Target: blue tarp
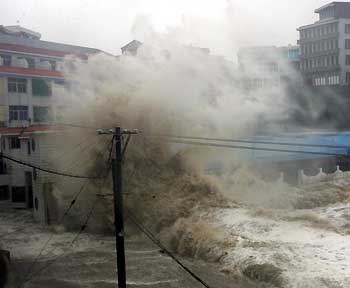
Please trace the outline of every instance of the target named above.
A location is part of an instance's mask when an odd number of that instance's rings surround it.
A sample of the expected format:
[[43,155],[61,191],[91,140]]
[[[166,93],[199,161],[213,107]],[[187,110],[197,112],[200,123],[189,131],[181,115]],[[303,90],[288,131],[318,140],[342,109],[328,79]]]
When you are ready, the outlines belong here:
[[[277,142],[288,143],[294,143],[305,144],[322,145],[345,146],[344,148],[316,147],[303,147],[291,145],[292,146],[265,144],[247,144],[246,146],[259,148],[271,148],[287,150],[293,150],[315,152],[329,153],[349,155],[350,151],[350,132],[341,132],[337,133],[319,133],[297,134],[290,134],[275,136],[261,136],[251,137],[246,140],[257,141]],[[325,157],[332,157],[332,156],[297,153],[275,152],[253,150],[247,153],[249,153],[252,160],[281,161],[290,161],[304,159],[311,159]]]

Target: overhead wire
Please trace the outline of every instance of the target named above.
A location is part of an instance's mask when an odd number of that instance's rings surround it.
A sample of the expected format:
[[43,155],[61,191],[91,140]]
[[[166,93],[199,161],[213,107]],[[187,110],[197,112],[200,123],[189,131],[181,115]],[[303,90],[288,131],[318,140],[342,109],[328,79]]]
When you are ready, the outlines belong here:
[[209,284],[208,284],[200,277],[194,272],[185,265],[172,253],[154,236],[152,232],[143,225],[141,223],[134,215],[130,210],[126,208],[127,213],[128,213],[127,217],[136,225],[139,230],[143,233],[156,245],[166,254],[171,258],[184,270],[192,277],[200,283],[205,287],[210,288]]
[[[65,158],[72,153],[78,148],[85,144],[90,137],[91,139],[91,137],[89,134],[88,136],[71,148],[70,147],[69,151],[64,151],[57,156],[53,158],[53,162],[63,158]],[[90,144],[92,141],[88,143]]]
[[52,123],[52,125],[63,126],[75,128],[90,129],[96,130],[100,128],[100,127],[89,126],[77,123],[72,123],[58,122],[54,122],[56,123]]
[[219,138],[208,137],[188,136],[178,135],[166,134],[146,134],[144,135],[149,137],[164,138],[174,139],[197,140],[212,141],[219,142],[223,142],[242,143],[253,144],[276,145],[284,146],[307,147],[324,148],[345,149],[350,149],[350,146],[337,145],[321,144],[313,144],[293,142],[281,142],[269,141],[251,140],[241,139]]
[[[54,236],[54,235],[52,232],[50,236],[44,244],[35,258],[31,264],[29,268],[25,274],[22,281],[26,281],[25,280],[32,271],[39,260],[42,254],[45,250],[48,245],[51,241]],[[74,197],[65,211],[63,215],[58,224],[59,225],[61,225],[63,223],[64,219],[68,214],[71,209],[75,203],[77,199],[86,186],[89,181],[89,179],[86,179],[84,183],[82,185],[78,192]],[[17,286],[20,287],[22,286],[24,282]]]
[[65,172],[56,171],[51,169],[41,167],[27,162],[19,159],[16,159],[3,153],[0,154],[0,159],[1,157],[3,158],[22,165],[36,169],[47,173],[56,175],[61,176],[73,178],[88,179],[100,179],[100,177],[96,176],[79,175],[67,173]]
[[186,141],[169,139],[165,139],[166,142],[181,144],[193,145],[198,146],[216,147],[221,148],[228,148],[246,150],[255,150],[262,151],[277,152],[286,153],[307,154],[315,155],[334,156],[349,156],[348,154],[336,153],[317,151],[311,151],[295,150],[271,148],[259,147],[252,147],[236,145],[221,144],[215,143],[202,142],[192,141]]
[[[19,288],[25,283],[29,281],[39,274],[50,266],[60,258],[64,255],[60,255],[47,265],[41,269],[33,273],[29,278],[30,279],[26,279],[31,272],[34,268],[35,265],[38,261],[43,252],[46,248],[48,244],[51,240],[53,237],[53,233],[48,240],[44,245],[40,251],[40,252],[36,258],[33,262],[29,271],[24,278],[23,283],[18,286]],[[99,199],[96,195],[96,198],[92,207],[87,215],[86,221],[84,223],[81,227],[79,232],[75,238],[73,240],[70,245],[71,247],[81,234],[86,228],[89,221],[92,215],[94,209]],[[88,178],[84,183],[79,191],[75,196],[68,207],[64,213],[62,218],[60,222],[62,224],[63,221],[65,216],[67,216],[70,210],[75,203],[78,197],[84,189],[84,188],[90,180]],[[102,179],[106,180],[108,176],[110,169],[110,165],[113,145],[114,135],[111,140],[111,141],[107,163],[108,168],[106,174]],[[101,173],[103,172],[102,170]]]
[[[24,280],[18,288],[22,287],[25,283],[29,282],[35,278],[37,276],[50,267],[60,259],[61,259],[67,255],[68,251],[65,251],[65,252],[61,254],[56,257],[50,262],[48,263],[40,269],[32,273],[28,278],[24,279]],[[86,219],[76,235],[72,240],[69,245],[68,247],[72,247],[81,235],[86,229],[89,221],[95,208],[98,201],[98,197],[97,196],[86,217]]]

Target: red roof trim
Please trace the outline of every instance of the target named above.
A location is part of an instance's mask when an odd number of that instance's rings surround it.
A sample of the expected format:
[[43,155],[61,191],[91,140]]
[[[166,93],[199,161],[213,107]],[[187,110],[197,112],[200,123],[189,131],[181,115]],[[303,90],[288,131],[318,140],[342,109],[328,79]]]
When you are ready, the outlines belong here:
[[59,57],[63,57],[68,54],[60,51],[51,50],[42,48],[35,48],[27,46],[20,45],[14,44],[0,43],[0,49],[14,51],[28,53],[38,54],[50,56]]
[[24,68],[20,67],[6,66],[0,66],[0,73],[6,73],[17,74],[26,75],[50,77],[59,78],[63,78],[62,72],[49,70],[36,69]]
[[43,55],[55,57],[59,57],[63,58],[67,55],[74,55],[78,57],[83,59],[87,59],[87,55],[86,54],[65,52],[54,50],[42,48],[38,48],[27,46],[14,44],[0,43],[0,49],[5,50],[9,50],[9,51],[26,53]]
[[38,132],[54,132],[64,129],[60,126],[54,125],[31,125],[33,126],[23,127],[0,127],[0,134],[3,135],[10,135],[17,134],[21,136],[32,134]]

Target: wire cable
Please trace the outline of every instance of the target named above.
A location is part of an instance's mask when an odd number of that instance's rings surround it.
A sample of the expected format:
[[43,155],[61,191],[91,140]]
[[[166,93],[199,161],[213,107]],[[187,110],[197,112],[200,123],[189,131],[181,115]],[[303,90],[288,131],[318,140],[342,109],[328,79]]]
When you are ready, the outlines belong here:
[[[73,206],[76,202],[77,199],[89,182],[88,178],[83,184],[78,192],[75,196],[66,210],[63,215],[60,221],[59,220],[59,225],[63,223],[64,218],[66,217]],[[32,264],[25,276],[24,279],[25,280],[34,268],[39,259],[49,243],[52,239],[54,235],[55,234],[51,234],[51,235],[44,245],[35,259]],[[107,165],[108,167],[106,175],[102,179],[106,180],[108,176],[109,173],[110,163],[112,153],[113,143],[114,137],[112,137],[108,155]],[[93,210],[99,198],[97,198],[89,214],[85,223],[80,230],[80,234],[77,234],[79,235],[85,230],[87,223],[89,220],[91,216]],[[27,281],[25,281],[18,287],[20,287]],[[75,241],[77,240],[73,240],[72,245]],[[78,236],[74,239],[77,239]],[[98,156],[96,159],[97,160]],[[102,170],[101,173],[103,172]]]
[[207,141],[226,142],[241,143],[258,144],[277,145],[286,146],[307,147],[331,148],[340,149],[350,149],[350,146],[329,145],[325,144],[309,144],[299,143],[285,142],[263,141],[250,140],[238,139],[218,138],[204,137],[189,136],[185,136],[166,134],[160,134],[148,135],[146,134],[145,136],[153,137],[166,138],[182,139],[189,140],[202,140]]
[[182,144],[183,144],[212,147],[227,148],[237,149],[248,150],[256,150],[263,151],[278,152],[287,153],[308,154],[316,155],[335,156],[340,156],[344,157],[345,156],[349,156],[348,154],[334,153],[328,152],[304,151],[300,150],[278,149],[271,148],[255,147],[251,147],[235,145],[222,144],[212,143],[207,143],[201,142],[191,141],[173,140],[169,139],[164,141],[168,142]]
[[[80,142],[74,146],[68,151],[64,151],[60,154],[54,158],[53,157],[53,162],[66,157],[76,150],[76,149],[80,147],[90,138],[91,138],[90,134],[89,136],[85,138]],[[87,142],[89,143],[93,142],[91,141],[92,142]],[[84,149],[83,147],[82,150]]]
[[[30,275],[33,270],[35,266],[39,260],[42,254],[48,245],[51,241],[54,236],[54,234],[52,233],[40,250],[38,254],[34,260],[25,274],[22,281],[26,281],[24,280]],[[58,224],[59,225],[61,225],[62,224],[64,219],[68,214],[69,212],[76,202],[77,199],[86,186],[89,181],[89,179],[86,179],[84,183],[82,185],[78,192],[74,197],[69,206],[68,206]],[[21,287],[25,282],[23,282],[17,287]]]
[[75,128],[91,129],[96,130],[100,128],[101,127],[98,127],[88,126],[76,123],[70,123],[58,122],[54,122],[56,123],[52,123],[52,125],[63,126]]
[[210,287],[207,283],[191,270],[186,266],[172,253],[163,245],[161,243],[152,233],[152,232],[142,225],[129,209],[125,208],[126,211],[127,209],[128,217],[136,226],[137,226],[139,230],[145,234],[148,238],[171,258],[182,268],[192,277],[200,283],[205,287],[210,288]]
[[[50,262],[40,269],[32,273],[29,278],[24,279],[24,280],[18,288],[22,287],[24,284],[32,280],[37,276],[50,267],[60,259],[61,259],[67,255],[68,251],[65,252],[59,255]],[[81,235],[86,229],[89,221],[92,215],[98,201],[98,197],[97,196],[91,208],[86,217],[86,219],[81,227],[79,231],[70,243],[68,247],[72,247]]]
[[0,155],[0,159],[1,157],[3,158],[22,165],[26,166],[51,174],[53,174],[61,176],[74,178],[87,179],[100,179],[101,177],[94,176],[76,175],[63,172],[56,171],[38,166],[24,161],[22,160],[16,159],[7,155],[3,153],[1,154]]

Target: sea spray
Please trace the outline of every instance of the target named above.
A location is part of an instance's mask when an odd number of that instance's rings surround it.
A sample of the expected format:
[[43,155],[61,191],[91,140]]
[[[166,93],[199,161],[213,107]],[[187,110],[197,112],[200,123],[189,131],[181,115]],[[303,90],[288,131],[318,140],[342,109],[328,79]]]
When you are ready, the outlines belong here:
[[[139,129],[140,133],[132,137],[125,155],[124,166],[125,205],[172,250],[184,256],[221,263],[223,270],[236,277],[249,277],[256,281],[268,282],[279,285],[284,274],[278,268],[284,258],[287,263],[291,259],[281,253],[260,259],[251,258],[243,253],[237,261],[230,258],[241,250],[245,251],[273,250],[268,242],[244,234],[242,227],[266,234],[273,230],[266,216],[256,223],[253,216],[245,216],[241,209],[283,209],[290,210],[296,207],[301,194],[299,190],[280,183],[266,183],[250,169],[249,153],[232,150],[201,148],[172,144],[157,135],[164,134],[229,137],[239,138],[278,129],[278,121],[285,121],[284,90],[262,90],[253,95],[247,95],[240,85],[240,76],[232,64],[224,59],[212,56],[192,47],[185,47],[171,41],[161,41],[157,39],[156,43],[146,43],[140,49],[138,57],[124,56],[117,58],[105,55],[91,56],[87,61],[66,59],[65,77],[70,82],[69,89],[61,92],[66,102],[65,121],[100,128],[112,128],[116,126],[132,129]],[[92,141],[102,141],[98,144],[91,144],[90,156],[100,153],[101,157],[87,165],[81,165],[81,172],[97,175],[108,159],[108,137],[99,140],[95,130],[80,129],[76,136],[73,131],[70,137],[79,143],[84,133],[90,133]],[[79,197],[77,214],[73,211],[69,223],[79,223],[82,215],[86,215],[96,198],[96,193],[111,194],[111,180],[92,183]],[[98,223],[104,223],[113,218],[112,201],[107,196],[100,199],[91,221],[97,223],[92,227],[99,227]],[[219,175],[205,173],[207,162],[219,155],[232,170]],[[228,210],[237,212],[237,220],[242,219],[241,226],[227,226],[221,224],[222,212]],[[57,190],[58,198],[67,202],[77,189],[72,189],[69,183],[61,183],[61,189]],[[78,161],[85,157],[78,150],[75,157]],[[60,190],[67,196],[60,198]]]

